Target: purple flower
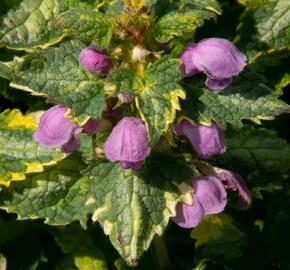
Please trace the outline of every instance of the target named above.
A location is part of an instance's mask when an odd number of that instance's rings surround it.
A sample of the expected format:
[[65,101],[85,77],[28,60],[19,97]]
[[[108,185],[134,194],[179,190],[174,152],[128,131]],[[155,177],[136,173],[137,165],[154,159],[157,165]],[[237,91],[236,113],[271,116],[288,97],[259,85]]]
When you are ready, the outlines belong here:
[[112,63],[107,54],[101,51],[97,51],[96,49],[90,47],[83,49],[80,53],[80,62],[84,67],[87,70],[97,75],[103,75],[107,73],[113,66]]
[[193,204],[189,205],[182,203],[178,203],[176,209],[176,216],[171,218],[176,224],[184,228],[192,228],[197,226],[201,221],[204,216],[219,213],[223,211],[227,203],[227,193],[224,187],[220,181],[216,177],[212,176],[201,176],[197,177],[192,177],[192,185],[194,190],[193,197]]
[[42,116],[39,124],[37,129],[33,135],[33,139],[37,142],[42,146],[46,148],[62,147],[62,150],[67,153],[72,152],[78,149],[80,146],[76,135],[82,132],[85,133],[92,134],[98,131],[98,121],[91,118],[84,126],[80,127],[75,123],[64,117],[64,116],[68,109],[65,105],[56,105],[45,112]]
[[185,135],[190,140],[193,147],[200,157],[204,159],[209,159],[212,155],[216,154],[220,154],[225,152],[226,148],[223,130],[219,128],[217,124],[213,123],[209,126],[202,125],[200,124],[196,125],[192,125],[189,121],[184,119],[180,123],[175,126],[175,133],[178,135]]
[[184,76],[191,76],[197,73],[201,72],[207,75],[206,86],[212,90],[218,91],[222,90],[232,83],[232,77],[238,75],[246,65],[246,56],[240,53],[233,43],[225,39],[219,38],[207,38],[209,39],[204,39],[195,44],[189,44],[185,49],[181,56],[182,63],[181,69]]
[[150,153],[150,149],[148,146],[149,141],[146,127],[144,123],[141,119],[134,117],[125,117],[120,121],[119,121],[112,131],[105,143],[104,148],[105,154],[108,159],[113,162],[117,161],[121,161],[121,166],[126,169],[129,168],[136,170],[140,169],[143,161]]
[[252,200],[251,194],[250,193],[244,181],[241,176],[233,172],[227,170],[221,169],[217,169],[215,170],[216,174],[216,177],[223,183],[225,188],[227,192],[235,192],[236,194],[235,198],[234,207],[239,210],[244,210],[248,209],[251,204]]

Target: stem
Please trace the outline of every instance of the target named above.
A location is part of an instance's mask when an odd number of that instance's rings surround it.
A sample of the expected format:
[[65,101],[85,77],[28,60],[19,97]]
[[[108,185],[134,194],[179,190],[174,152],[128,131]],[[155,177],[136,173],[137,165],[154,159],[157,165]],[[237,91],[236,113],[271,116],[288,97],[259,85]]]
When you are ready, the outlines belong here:
[[166,245],[163,236],[155,236],[153,240],[153,246],[155,250],[155,252],[157,256],[157,260],[159,265],[159,269],[162,270],[169,270],[173,269],[170,260]]
[[92,152],[92,160],[96,160],[97,156],[96,151],[95,149],[97,145],[96,144],[96,134],[93,134],[91,137]]

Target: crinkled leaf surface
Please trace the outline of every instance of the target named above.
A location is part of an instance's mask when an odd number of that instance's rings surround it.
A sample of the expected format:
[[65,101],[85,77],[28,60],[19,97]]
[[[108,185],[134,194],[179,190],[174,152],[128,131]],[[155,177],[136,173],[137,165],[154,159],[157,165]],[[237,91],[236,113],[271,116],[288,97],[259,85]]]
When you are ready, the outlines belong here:
[[153,64],[147,70],[144,77],[144,85],[139,88],[139,92],[137,98],[137,106],[144,121],[145,121],[151,137],[151,141],[153,144],[157,142],[162,133],[166,132],[170,124],[175,120],[176,110],[180,110],[179,98],[184,99],[185,97],[185,93],[182,87],[177,83],[181,78],[179,67],[181,62],[177,59],[171,59],[165,56]]
[[65,0],[23,0],[20,4],[5,15],[0,25],[0,47],[5,46],[16,49],[28,49],[34,47],[46,47],[59,41],[61,37],[60,32],[54,31],[50,31],[48,27],[50,21],[52,21],[55,16],[69,9],[71,5],[78,3],[78,1],[72,0],[73,1]]
[[187,93],[189,97],[182,105],[185,115],[196,122],[203,121],[214,120],[225,129],[227,123],[240,128],[243,124],[241,120],[246,119],[256,122],[254,123],[260,123],[260,120],[270,120],[283,113],[289,112],[290,107],[276,96],[264,83],[266,82],[263,77],[250,71],[245,71],[235,78],[233,83],[220,93],[216,93],[204,87],[204,81],[199,82],[195,81],[187,87]]
[[186,182],[192,172],[182,160],[168,156],[158,154],[147,160],[142,170],[136,173],[130,169],[125,170],[117,163],[100,162],[88,169],[83,178],[79,174],[77,166],[78,162],[72,157],[39,174],[32,175],[24,182],[17,185],[13,185],[2,193],[0,201],[7,211],[17,213],[19,218],[44,218],[48,224],[62,225],[78,219],[85,226],[89,214],[93,214],[92,219],[101,223],[106,234],[108,234],[112,243],[126,261],[133,265],[148,247],[155,234],[162,234],[171,216],[175,216],[175,207],[178,201],[186,201],[190,203],[191,198],[190,189]]
[[127,94],[134,94],[135,90],[137,93],[140,86],[141,88],[144,80],[137,74],[130,70],[126,69],[116,69],[116,70],[110,73],[106,79],[106,87],[104,88],[113,89],[115,95],[120,94],[118,93]]
[[258,51],[266,51],[280,50],[285,48],[289,48],[290,40],[290,6],[288,0],[279,0],[259,1],[255,0],[253,1],[246,1],[244,3],[247,7],[244,13],[241,17],[241,23],[239,27],[239,35],[237,39],[240,45],[244,49],[253,60],[257,55]]
[[72,36],[85,42],[91,42],[102,47],[108,47],[112,36],[114,26],[111,17],[108,17],[103,13],[92,10],[92,8],[73,8],[68,11],[63,13],[56,17],[51,26],[52,29],[56,30],[61,29],[66,36]]
[[20,111],[15,109],[11,111],[7,110],[0,114],[0,184],[9,185],[11,181],[17,181],[26,179],[26,174],[36,172],[42,172],[45,166],[51,165],[55,164],[66,156],[65,154],[58,149],[44,149],[32,140],[32,135],[37,126],[35,120],[34,115],[22,115]]
[[272,172],[285,172],[290,169],[290,147],[285,140],[278,137],[275,132],[264,129],[258,129],[245,127],[242,129],[237,129],[229,130],[226,134],[226,139],[228,147],[226,152],[223,154],[215,157],[216,162],[222,167],[224,166],[235,171],[237,171],[244,175],[259,173],[268,174]]
[[0,73],[6,73],[4,75],[9,76],[12,82],[10,86],[20,89],[31,92],[36,95],[45,95],[50,101],[67,105],[71,110],[72,117],[76,117],[81,123],[90,116],[99,119],[105,108],[105,99],[101,85],[99,83],[100,77],[86,71],[79,62],[79,53],[86,46],[79,41],[70,41],[72,42],[63,43],[57,48],[49,48],[36,53],[32,53],[22,59],[16,58],[14,62],[10,63],[10,69],[3,65],[7,69],[2,71],[0,66]]
[[156,40],[161,43],[165,43],[171,40],[176,36],[180,37],[181,36],[186,33],[192,32],[198,27],[202,26],[205,19],[208,19],[214,16],[215,13],[207,12],[206,17],[203,11],[197,10],[185,12],[184,13],[172,12],[167,14],[161,18],[158,22],[154,31]]
[[221,14],[221,6],[219,2],[215,0],[146,0],[146,4],[151,10],[153,14],[160,18],[168,13],[176,11],[183,12],[191,10],[198,10],[203,11],[203,13],[205,18],[204,19],[210,14],[205,11],[212,12],[212,16],[214,16],[214,13],[219,14]]
[[221,255],[222,256],[229,260],[242,255],[240,248],[241,245],[245,244],[245,236],[233,223],[233,219],[229,216],[225,214],[220,214],[218,215],[212,215],[206,216],[202,222],[197,228],[193,229],[191,233],[191,237],[197,240],[195,244],[197,251],[196,257],[197,256],[201,258]]
[[136,104],[139,111],[148,128],[152,144],[156,143],[160,137],[162,133],[166,132],[169,126],[175,119],[176,110],[180,110],[179,98],[184,99],[185,97],[185,93],[182,87],[177,83],[181,78],[179,68],[180,64],[180,60],[171,58],[166,56],[155,62],[146,70],[144,75],[142,76],[126,69],[120,69],[113,72],[107,77],[105,88],[114,89],[115,94],[121,93],[130,94],[134,94],[136,97]]

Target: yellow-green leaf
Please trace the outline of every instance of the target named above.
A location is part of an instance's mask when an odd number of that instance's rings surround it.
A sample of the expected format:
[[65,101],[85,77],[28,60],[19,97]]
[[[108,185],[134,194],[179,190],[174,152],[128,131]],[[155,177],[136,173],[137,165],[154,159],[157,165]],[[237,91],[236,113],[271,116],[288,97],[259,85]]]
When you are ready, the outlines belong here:
[[25,179],[27,173],[41,172],[44,170],[44,166],[47,166],[55,164],[67,156],[58,149],[45,149],[41,147],[35,142],[32,139],[32,135],[37,126],[37,120],[41,114],[39,113],[24,115],[17,109],[11,111],[7,110],[0,114],[0,184],[5,185],[9,185],[11,181],[20,181]]

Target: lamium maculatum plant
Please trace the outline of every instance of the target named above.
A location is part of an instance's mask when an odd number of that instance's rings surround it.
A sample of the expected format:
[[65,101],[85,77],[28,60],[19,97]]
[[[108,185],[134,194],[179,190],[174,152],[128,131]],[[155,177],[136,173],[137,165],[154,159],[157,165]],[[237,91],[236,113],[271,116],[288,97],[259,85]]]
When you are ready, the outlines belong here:
[[[286,140],[288,135],[279,136],[283,130],[281,117],[273,125],[269,122],[283,113],[286,120],[290,109],[283,91],[289,82],[289,71],[290,9],[287,0],[246,1],[188,0],[114,0],[25,0],[11,1],[5,0],[0,9],[0,207],[0,230],[7,238],[0,236],[0,269],[35,269],[127,269],[131,266],[141,269],[218,269],[256,269],[251,266],[244,266],[239,260],[252,250],[267,250],[253,245],[260,238],[274,245],[270,233],[286,225],[286,218],[274,219],[280,206],[277,199],[289,196],[289,185],[285,184],[290,168],[290,148]],[[36,239],[40,250],[38,255],[17,256],[17,237],[25,233],[30,236],[28,246]],[[286,259],[278,251],[269,256],[280,268],[287,267]],[[261,201],[276,196],[277,192],[281,193],[273,202],[262,205]],[[269,225],[268,220],[276,220],[276,228]],[[271,260],[260,269],[270,269]],[[32,253],[35,248],[26,247]],[[191,252],[191,259],[185,257]]]

